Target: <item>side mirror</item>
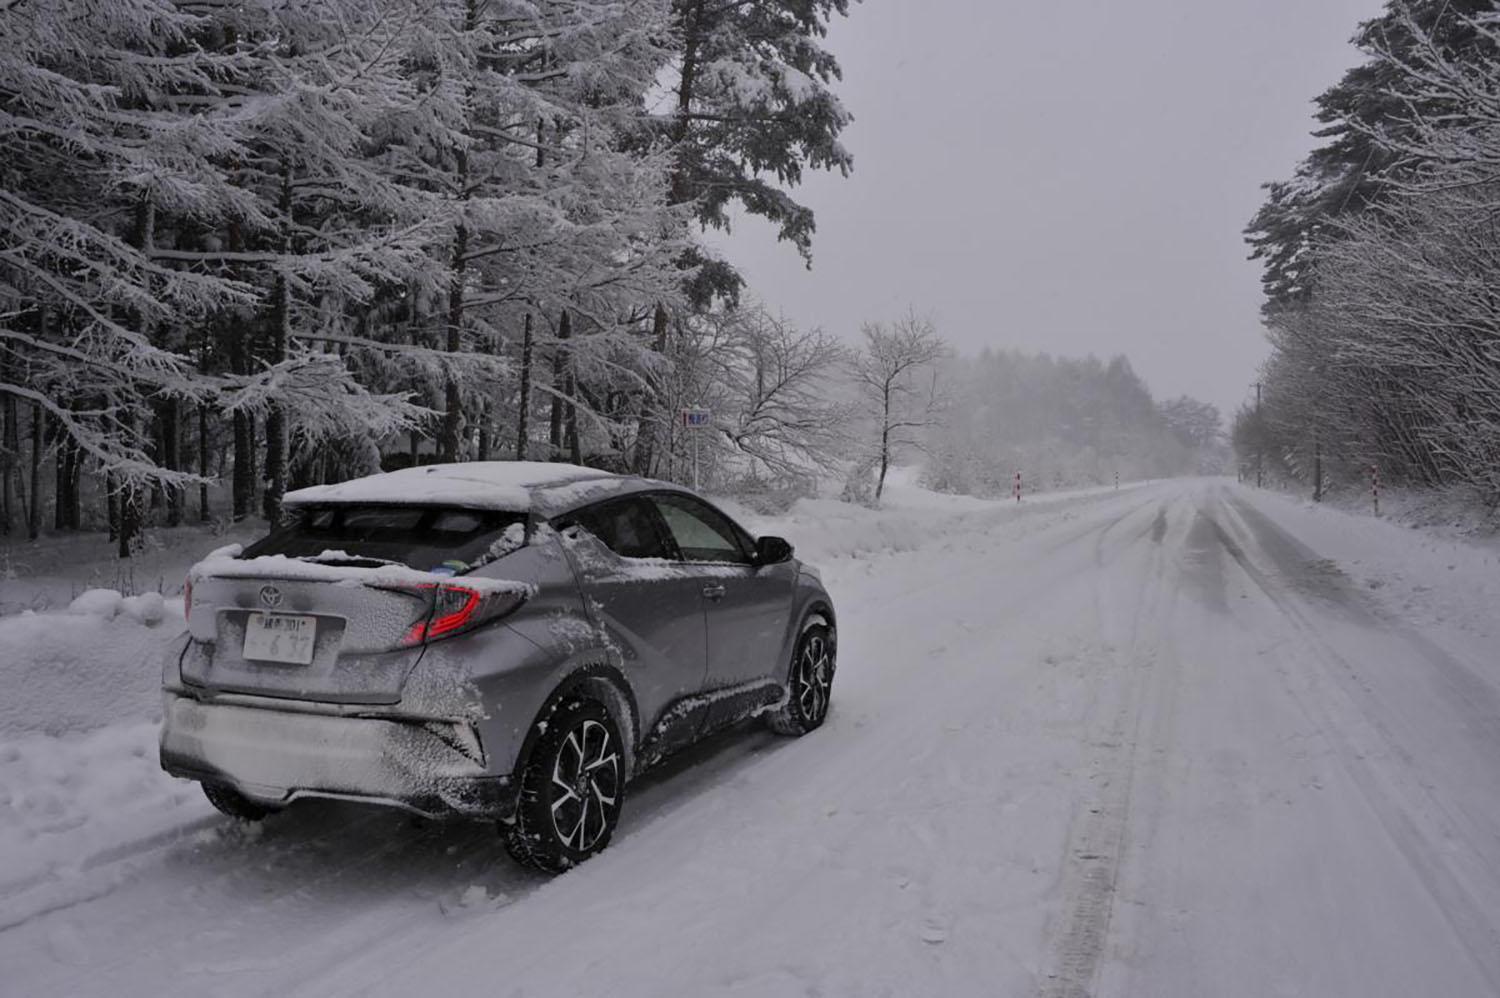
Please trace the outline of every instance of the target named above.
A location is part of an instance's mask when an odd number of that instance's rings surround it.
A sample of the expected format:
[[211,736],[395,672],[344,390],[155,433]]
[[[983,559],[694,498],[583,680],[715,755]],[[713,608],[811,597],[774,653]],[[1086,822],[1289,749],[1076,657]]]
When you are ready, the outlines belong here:
[[794,549],[790,542],[781,537],[773,536],[762,536],[756,540],[756,559],[758,564],[765,565],[782,563],[791,559]]

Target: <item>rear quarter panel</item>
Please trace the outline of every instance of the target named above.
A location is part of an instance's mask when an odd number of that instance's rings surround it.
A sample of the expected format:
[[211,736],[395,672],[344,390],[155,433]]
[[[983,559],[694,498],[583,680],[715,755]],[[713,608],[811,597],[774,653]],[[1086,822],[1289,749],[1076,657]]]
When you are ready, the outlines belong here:
[[530,729],[554,692],[570,676],[586,668],[607,663],[610,659],[586,610],[574,573],[554,534],[544,528],[531,544],[473,573],[478,576],[523,581],[535,587],[533,594],[517,611],[497,625],[429,646],[410,680],[402,707],[423,710],[442,704],[430,697],[452,687],[455,676],[461,676],[486,755],[487,769],[496,776],[513,772]]

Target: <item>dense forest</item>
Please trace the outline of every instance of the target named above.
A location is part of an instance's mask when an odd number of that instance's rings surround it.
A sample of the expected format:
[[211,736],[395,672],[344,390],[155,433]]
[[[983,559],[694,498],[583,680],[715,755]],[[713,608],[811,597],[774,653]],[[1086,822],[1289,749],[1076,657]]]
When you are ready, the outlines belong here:
[[1423,487],[1458,486],[1474,490],[1491,505],[1500,502],[1500,246],[1495,207],[1500,195],[1500,10],[1494,0],[1391,0],[1383,15],[1359,27],[1355,40],[1367,58],[1316,100],[1321,144],[1288,179],[1275,183],[1246,233],[1264,267],[1265,317],[1273,352],[1263,374],[1262,405],[1239,412],[1232,435],[1242,463],[1263,462],[1267,473],[1305,484],[1316,497],[1331,483],[1365,478],[1376,468],[1384,478]]
[[[695,234],[741,213],[765,219],[791,247],[810,259],[814,216],[789,193],[808,169],[851,170],[838,136],[851,118],[832,91],[840,69],[820,41],[848,0],[783,0],[745,5],[700,0],[113,0],[0,2],[0,526],[9,531],[108,524],[126,553],[143,523],[276,514],[285,490],[413,460],[505,458],[568,459],[669,475],[686,451],[671,429],[682,404],[763,389],[777,352],[818,346],[734,312],[744,283],[729,263],[706,253]],[[768,419],[752,419],[731,437],[751,461],[791,454],[807,442]]]

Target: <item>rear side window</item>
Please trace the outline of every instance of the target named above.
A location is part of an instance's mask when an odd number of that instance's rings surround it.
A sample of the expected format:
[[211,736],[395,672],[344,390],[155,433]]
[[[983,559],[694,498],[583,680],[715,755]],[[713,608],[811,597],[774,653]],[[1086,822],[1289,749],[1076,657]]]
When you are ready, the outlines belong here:
[[672,558],[673,554],[666,544],[654,512],[643,499],[630,498],[606,503],[580,511],[566,518],[562,526],[578,525],[591,533],[617,555],[629,558]]
[[425,571],[445,568],[459,573],[500,556],[522,545],[525,535],[526,513],[422,506],[360,505],[334,505],[310,508],[295,514],[291,520],[245,550],[244,558],[271,555],[311,558],[330,552],[344,552],[350,562],[397,563]]

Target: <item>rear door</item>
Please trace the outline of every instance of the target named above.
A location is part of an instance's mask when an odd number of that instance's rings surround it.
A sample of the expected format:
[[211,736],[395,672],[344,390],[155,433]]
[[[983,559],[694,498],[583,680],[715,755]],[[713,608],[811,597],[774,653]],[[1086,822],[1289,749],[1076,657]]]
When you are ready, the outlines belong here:
[[652,725],[671,701],[704,688],[707,668],[707,640],[702,583],[675,560],[664,528],[653,505],[640,496],[626,496],[559,517],[555,523],[578,572],[590,612],[605,633],[605,640],[620,654],[622,668],[634,690],[643,719]]
[[679,556],[697,579],[707,607],[709,685],[716,689],[779,676],[781,649],[792,604],[795,569],[792,563],[762,566],[755,564],[753,539],[724,514],[696,497],[674,492],[653,493],[652,500],[671,536]]

